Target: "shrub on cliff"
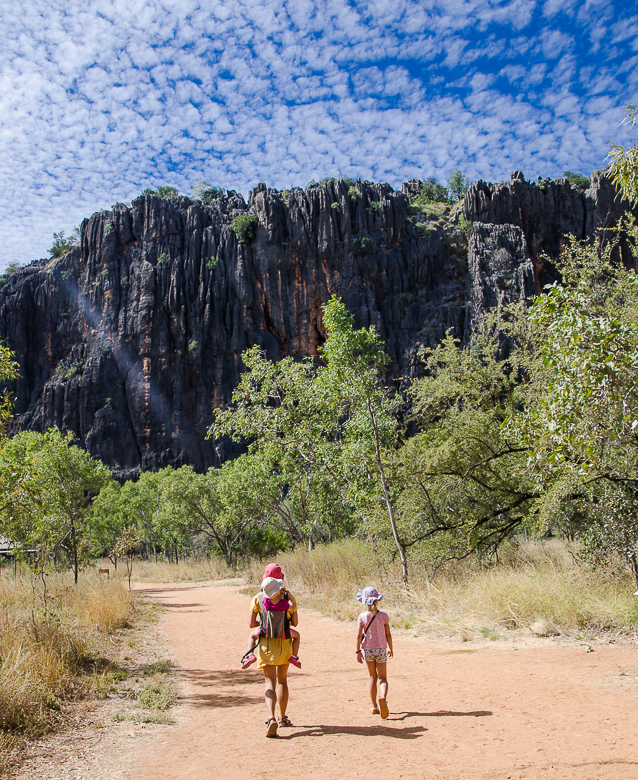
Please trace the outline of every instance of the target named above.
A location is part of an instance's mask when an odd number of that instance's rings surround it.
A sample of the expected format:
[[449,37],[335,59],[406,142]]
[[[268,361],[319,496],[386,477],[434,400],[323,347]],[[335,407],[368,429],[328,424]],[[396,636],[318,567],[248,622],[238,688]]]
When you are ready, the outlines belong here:
[[234,219],[231,227],[236,236],[240,244],[248,243],[255,238],[258,221],[257,215],[251,214],[242,214]]
[[154,195],[161,199],[168,199],[178,197],[178,192],[176,188],[171,186],[165,185],[157,187],[157,191],[150,188],[143,190],[142,195]]
[[55,259],[62,258],[72,250],[80,242],[80,236],[79,229],[76,227],[71,235],[66,238],[64,231],[53,233],[54,241],[53,245],[48,251],[52,258]]

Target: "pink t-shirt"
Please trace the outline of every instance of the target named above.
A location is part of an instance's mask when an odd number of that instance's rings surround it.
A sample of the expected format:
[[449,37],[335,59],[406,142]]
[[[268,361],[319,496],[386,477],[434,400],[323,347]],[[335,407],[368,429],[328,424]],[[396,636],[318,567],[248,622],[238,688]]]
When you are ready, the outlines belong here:
[[[389,619],[386,613],[379,611],[370,626],[361,644],[361,648],[365,650],[370,650],[374,648],[386,649],[387,643],[385,632],[385,625],[389,625]],[[362,613],[358,616],[358,624],[364,631],[374,616],[372,612],[367,611]]]

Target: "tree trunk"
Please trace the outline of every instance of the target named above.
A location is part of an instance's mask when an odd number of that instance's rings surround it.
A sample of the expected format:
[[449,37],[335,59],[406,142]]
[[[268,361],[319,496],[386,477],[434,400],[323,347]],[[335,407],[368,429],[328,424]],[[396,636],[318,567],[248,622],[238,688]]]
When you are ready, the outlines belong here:
[[79,569],[77,547],[77,542],[75,525],[72,523],[71,531],[72,549],[73,553],[74,565],[74,581],[77,586],[78,580],[78,575]]
[[630,566],[631,566],[635,581],[636,586],[638,590],[638,556],[634,551],[629,557]]
[[408,584],[408,570],[406,552],[405,546],[399,535],[394,514],[393,507],[388,488],[381,458],[379,438],[376,416],[369,400],[366,401],[373,426],[375,446],[375,457],[384,495],[394,540],[401,563],[402,571],[402,577],[404,585],[407,590]]

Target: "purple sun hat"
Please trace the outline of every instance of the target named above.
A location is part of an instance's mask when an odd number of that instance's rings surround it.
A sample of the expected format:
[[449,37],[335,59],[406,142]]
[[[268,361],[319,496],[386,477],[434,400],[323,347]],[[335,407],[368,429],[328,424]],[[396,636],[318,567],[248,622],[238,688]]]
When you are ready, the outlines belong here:
[[372,587],[365,587],[363,591],[357,594],[357,600],[362,603],[367,605],[371,605],[374,601],[381,600],[384,596],[378,592],[376,588]]

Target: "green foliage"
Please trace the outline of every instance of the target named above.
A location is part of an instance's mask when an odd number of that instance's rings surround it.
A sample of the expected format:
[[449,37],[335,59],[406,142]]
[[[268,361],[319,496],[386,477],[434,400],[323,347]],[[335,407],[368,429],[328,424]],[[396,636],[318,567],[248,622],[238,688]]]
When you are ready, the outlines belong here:
[[340,206],[339,202],[334,202],[332,203],[331,204],[331,209],[339,209],[340,207]]
[[348,192],[348,196],[349,196],[351,200],[355,201],[359,198],[361,194],[359,189],[358,188],[358,187],[353,185],[349,187]]
[[258,218],[257,215],[248,213],[237,216],[232,223],[231,227],[236,236],[240,244],[252,242],[256,234],[258,222]]
[[79,244],[80,238],[79,228],[76,227],[73,232],[69,237],[66,237],[64,231],[60,231],[59,233],[53,233],[54,242],[52,246],[48,251],[53,259],[58,259],[63,257],[70,252],[73,248]]
[[218,265],[218,260],[214,255],[212,256],[211,256],[206,265],[208,270],[215,270]]
[[166,261],[170,260],[170,256],[168,252],[162,252],[158,257],[157,259],[157,263],[160,264]]
[[460,214],[457,220],[457,224],[458,228],[462,231],[468,239],[471,232],[472,227],[472,223],[468,220],[461,214]]
[[8,264],[4,272],[4,276],[8,277],[13,275],[19,272],[24,266],[20,262],[13,261]]
[[352,254],[356,257],[362,257],[373,253],[375,247],[374,242],[371,238],[364,236],[356,236],[353,242]]
[[394,297],[394,303],[397,308],[404,310],[409,306],[414,297],[412,293],[407,292],[398,294]]
[[376,213],[381,210],[383,204],[379,201],[371,201],[369,206],[368,209],[371,213]]
[[77,359],[74,363],[69,363],[62,361],[59,363],[56,369],[56,373],[61,381],[67,381],[73,377],[82,370],[83,364],[82,359]]
[[16,379],[19,375],[19,365],[15,360],[14,354],[6,347],[0,343],[0,383],[5,386],[0,397],[0,446],[6,434],[11,418],[13,408],[10,394],[6,386],[7,383]]
[[194,339],[190,341],[189,346],[188,348],[190,352],[195,352],[198,348],[198,344],[197,340]]
[[248,369],[233,396],[233,405],[225,410],[218,410],[211,434],[252,441],[249,452],[237,466],[232,480],[237,486],[237,502],[245,505],[250,495],[251,511],[261,524],[274,521],[295,540],[313,542],[321,526],[328,524],[331,536],[344,531],[353,512],[385,510],[392,526],[392,500],[385,477],[381,453],[386,446],[395,447],[397,436],[396,403],[386,397],[380,381],[380,372],[389,362],[374,328],[354,331],[352,318],[339,299],[333,298],[324,308],[324,324],[329,336],[320,351],[326,365],[317,365],[311,358],[299,362],[287,357],[275,364],[267,360],[257,346],[248,350],[241,356]]
[[155,196],[161,199],[169,199],[178,197],[178,192],[176,188],[171,186],[165,185],[157,187],[157,191],[150,188],[144,189],[142,193],[143,196],[150,195]]
[[[606,158],[610,161],[609,174],[612,181],[623,197],[633,204],[638,203],[638,142],[635,142],[633,147],[626,149],[622,146],[611,143],[611,150]],[[630,103],[625,110],[626,116],[623,122],[634,126],[638,118],[638,107]]]
[[463,199],[468,191],[472,183],[468,177],[464,175],[459,168],[455,168],[451,173],[448,181],[447,190],[452,201],[457,201]]
[[208,182],[204,180],[200,180],[191,190],[191,194],[194,199],[202,201],[205,204],[209,204],[214,200],[222,199],[224,196],[224,190],[213,186]]
[[571,185],[580,189],[587,189],[590,184],[589,178],[579,173],[568,171],[563,172],[563,177],[568,179],[568,180]]
[[421,205],[435,203],[448,203],[447,188],[443,185],[439,184],[434,177],[430,177],[421,184],[419,194],[411,199],[411,203]]
[[553,180],[549,177],[543,178],[539,174],[537,185],[540,191],[547,194],[549,183]]
[[29,559],[38,570],[44,570],[51,561],[59,558],[63,544],[70,548],[76,583],[84,545],[82,545],[93,497],[111,480],[110,471],[100,462],[92,459],[87,452],[74,445],[72,433],[64,435],[55,427],[45,433],[23,432],[8,440],[0,451],[0,484],[5,500],[0,510],[0,533],[23,549],[36,549],[35,557]]

